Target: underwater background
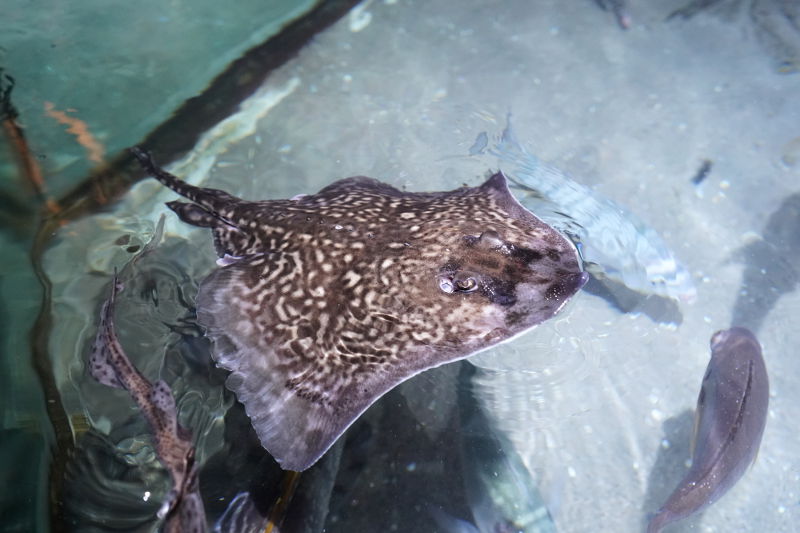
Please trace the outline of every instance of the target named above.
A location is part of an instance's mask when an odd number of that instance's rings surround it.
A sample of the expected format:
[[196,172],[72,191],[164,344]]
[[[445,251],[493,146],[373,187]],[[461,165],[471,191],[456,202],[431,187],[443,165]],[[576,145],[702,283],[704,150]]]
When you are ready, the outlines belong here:
[[[716,505],[667,531],[798,531],[800,459],[794,423],[800,413],[796,361],[800,232],[800,5],[786,0],[632,0],[624,4],[627,28],[592,0],[288,2],[42,2],[5,1],[0,19],[0,93],[6,96],[0,157],[1,246],[0,505],[3,531],[153,531],[170,482],[152,447],[149,429],[127,393],[96,383],[84,369],[114,268],[127,278],[116,308],[121,343],[143,375],[168,382],[176,399],[180,423],[193,431],[206,517],[221,530],[246,529],[222,513],[247,492],[263,515],[281,494],[286,479],[258,442],[241,407],[224,385],[225,373],[214,366],[193,309],[197,284],[214,266],[215,254],[207,232],[183,225],[163,205],[176,196],[145,176],[123,149],[142,142],[176,176],[250,199],[277,199],[315,192],[338,178],[366,174],[408,191],[443,190],[481,183],[490,170],[525,173],[499,147],[509,116],[527,161],[544,161],[576,183],[606,211],[588,214],[586,246],[611,235],[633,247],[652,242],[647,225],[687,272],[694,291],[655,290],[637,277],[657,266],[636,254],[635,270],[610,270],[574,298],[561,314],[520,338],[462,362],[426,372],[389,393],[357,422],[314,470],[302,474],[283,524],[284,531],[460,531],[526,522],[512,531],[640,531],[687,471],[694,411],[713,332],[736,325],[749,327],[761,341],[770,378],[770,409],[759,456],[746,476]],[[615,206],[622,208],[628,234],[600,222]],[[584,203],[561,198],[556,211],[577,219]],[[165,212],[164,236],[148,254],[141,253]],[[614,264],[629,248],[603,260]]]

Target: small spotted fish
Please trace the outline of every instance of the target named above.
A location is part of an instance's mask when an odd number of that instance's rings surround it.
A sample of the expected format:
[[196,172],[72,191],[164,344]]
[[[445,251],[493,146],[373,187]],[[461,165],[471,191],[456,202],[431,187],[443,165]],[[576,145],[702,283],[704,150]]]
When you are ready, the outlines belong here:
[[425,370],[466,357],[521,334],[557,313],[587,280],[573,243],[521,206],[509,192],[504,175],[496,173],[481,186],[445,192],[407,193],[368,177],[342,178],[316,193],[287,200],[245,201],[222,191],[191,186],[156,166],[147,153],[135,147],[132,152],[151,175],[191,202],[171,202],[167,204],[186,223],[211,229],[219,266],[200,284],[196,301],[198,322],[205,328],[216,362],[231,373],[226,384],[243,404],[263,445],[284,469],[301,471],[313,465],[366,408],[394,386]]
[[692,460],[692,465],[686,476],[660,509],[650,520],[647,533],[658,533],[668,524],[692,515],[717,501],[738,481],[756,457],[766,423],[769,397],[768,377],[759,342],[749,330],[739,327],[714,333],[711,340],[712,357],[707,368],[697,403]]
[[[111,387],[122,388],[129,393],[151,428],[155,451],[160,461],[169,473],[173,486],[157,515],[164,520],[164,532],[169,533],[202,533],[206,531],[204,506],[199,491],[199,481],[191,433],[178,423],[176,403],[171,390],[167,383],[161,380],[151,384],[131,362],[122,347],[116,334],[114,323],[114,311],[116,295],[123,288],[115,273],[111,286],[110,298],[102,306],[98,331],[90,352],[89,372],[100,383]],[[164,224],[160,221],[159,228]]]

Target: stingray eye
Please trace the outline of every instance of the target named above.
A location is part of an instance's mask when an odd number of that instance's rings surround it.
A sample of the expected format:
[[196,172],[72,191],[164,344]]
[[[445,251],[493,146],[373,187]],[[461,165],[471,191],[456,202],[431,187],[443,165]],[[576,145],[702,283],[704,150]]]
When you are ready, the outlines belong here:
[[438,279],[439,287],[441,291],[449,294],[454,293],[467,293],[472,292],[478,288],[478,279],[471,274],[465,273],[456,273],[454,274],[448,274],[440,275]]
[[456,280],[455,284],[459,291],[466,292],[471,292],[477,288],[477,283],[475,279],[471,277],[466,277],[468,278],[460,279]]
[[467,272],[458,272],[453,277],[453,281],[456,291],[464,293],[472,292],[478,288],[478,282],[477,278],[473,273]]

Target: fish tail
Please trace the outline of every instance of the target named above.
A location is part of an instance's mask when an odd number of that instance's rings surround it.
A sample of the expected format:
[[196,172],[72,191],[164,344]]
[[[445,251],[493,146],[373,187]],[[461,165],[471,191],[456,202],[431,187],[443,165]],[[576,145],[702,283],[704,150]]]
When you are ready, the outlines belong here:
[[570,180],[566,179],[564,174],[555,168],[545,164],[528,150],[518,139],[512,124],[512,116],[509,111],[506,118],[506,125],[498,141],[488,149],[488,153],[498,158],[501,169],[513,187],[535,191],[551,202],[557,201],[564,188],[572,186]]
[[231,204],[242,202],[240,199],[220,190],[214,189],[197,187],[189,184],[155,164],[151,154],[137,145],[128,150],[138,161],[144,170],[164,185],[178,194],[190,200],[195,204],[210,214],[226,223],[231,224],[229,213],[224,212]]
[[674,517],[669,513],[665,510],[660,510],[651,517],[648,523],[646,533],[660,533],[665,526],[670,523],[674,521]]

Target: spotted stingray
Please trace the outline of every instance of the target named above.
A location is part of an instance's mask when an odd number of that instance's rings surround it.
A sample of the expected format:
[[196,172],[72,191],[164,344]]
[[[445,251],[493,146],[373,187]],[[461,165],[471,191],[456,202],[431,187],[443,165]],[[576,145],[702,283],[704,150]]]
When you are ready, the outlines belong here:
[[573,244],[518,203],[509,192],[504,175],[496,172],[482,185],[445,192],[409,193],[364,176],[338,180],[316,193],[285,200],[246,201],[219,190],[191,186],[155,165],[149,154],[135,147],[132,151],[147,171],[162,183],[190,201],[166,204],[186,223],[211,229],[219,267],[200,283],[196,301],[198,322],[205,328],[216,363],[231,372],[226,384],[243,404],[262,443],[284,469],[300,471],[312,466],[366,408],[396,385],[429,368],[462,359],[522,333],[556,314],[587,280]]

